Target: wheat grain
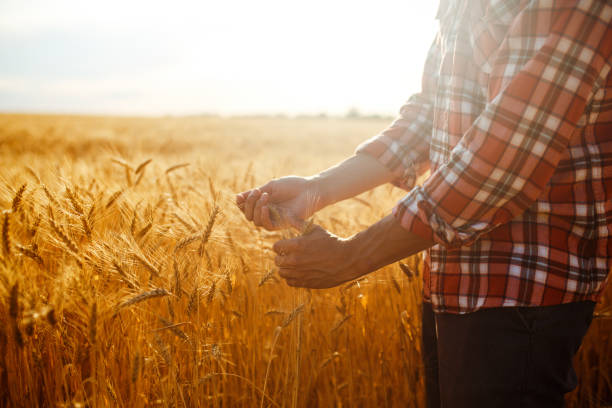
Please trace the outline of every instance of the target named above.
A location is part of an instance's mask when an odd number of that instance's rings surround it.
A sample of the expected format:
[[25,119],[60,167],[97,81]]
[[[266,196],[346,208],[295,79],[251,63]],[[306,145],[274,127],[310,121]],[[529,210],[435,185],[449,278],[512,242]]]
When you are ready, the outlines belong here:
[[46,185],[42,185],[43,190],[48,199],[50,204],[52,204],[57,207],[60,207],[60,205],[53,195],[49,190]]
[[207,303],[210,304],[213,300],[215,294],[216,288],[216,281],[213,281],[213,282],[211,286],[207,295]]
[[150,272],[152,276],[159,277],[160,275],[160,271],[150,262],[142,255],[133,252],[133,256]]
[[12,325],[13,329],[14,339],[19,348],[23,348],[25,345],[24,339],[20,329],[19,328],[17,321],[14,321]]
[[189,297],[189,299],[187,309],[187,314],[190,315],[192,314],[195,308],[199,301],[199,288],[195,287]]
[[146,226],[141,229],[136,235],[136,239],[139,240],[141,240],[150,230],[152,228],[153,224],[152,222],[149,222]]
[[199,240],[201,240],[202,235],[201,233],[197,233],[182,239],[176,245],[174,251],[175,253],[189,245]]
[[78,201],[75,195],[75,194],[70,188],[66,187],[66,194],[72,206],[76,213],[82,216],[84,215],[84,211],[81,205]]
[[3,248],[3,253],[5,257],[11,256],[11,244],[10,225],[9,212],[5,210],[3,218],[2,232]]
[[270,269],[262,278],[259,282],[258,285],[260,287],[262,286],[269,280],[274,276],[275,271],[274,269]]
[[131,187],[132,185],[131,177],[131,173],[133,170],[132,166],[124,160],[116,158],[112,158],[111,161],[123,167],[125,172],[126,183],[128,187]]
[[88,222],[89,225],[93,224],[93,216],[95,212],[96,208],[96,204],[94,201],[91,206],[87,214],[87,218]]
[[134,181],[134,186],[138,186],[144,177],[145,172],[143,170],[138,176],[136,179],[135,183]]
[[133,385],[138,379],[140,371],[140,355],[137,351],[133,359],[132,366],[131,381]]
[[220,208],[216,205],[215,205],[210,215],[204,232],[202,235],[202,239],[199,252],[202,254],[206,245],[210,238],[215,221],[220,212]]
[[33,239],[35,237],[38,230],[38,228],[40,224],[41,218],[40,214],[37,214],[37,215],[33,223],[29,226],[28,230],[28,234],[30,237],[30,239]]
[[152,290],[143,292],[128,299],[118,305],[117,309],[125,308],[144,301],[159,297],[168,296],[172,294],[166,290],[162,288],[157,288]]
[[61,240],[71,252],[76,256],[79,252],[79,251],[76,245],[61,229],[56,223],[53,217],[52,209],[49,207],[50,214],[49,221],[52,228]]
[[181,282],[181,278],[179,269],[176,257],[174,257],[173,260],[174,282],[173,292],[174,292],[179,299],[182,295]]
[[80,218],[85,234],[89,240],[92,236],[92,231],[87,220],[83,214]]
[[330,333],[334,333],[336,331],[346,323],[353,315],[346,315],[334,325],[330,331]]
[[305,305],[304,303],[296,307],[287,317],[280,326],[283,328],[287,327],[291,322],[303,312]]
[[27,187],[27,183],[24,183],[17,191],[12,201],[12,212],[16,213],[17,212],[21,210],[22,199],[25,191]]
[[416,275],[414,271],[406,264],[401,262],[398,262],[399,266],[402,272],[410,279],[414,278]]
[[167,169],[166,169],[165,173],[168,174],[179,169],[186,167],[190,165],[190,163],[180,163],[182,164],[177,164],[172,166]]
[[138,165],[135,171],[135,174],[140,174],[142,171],[143,173],[145,169],[152,161],[151,157]]
[[401,288],[398,282],[392,274],[391,276],[391,281],[394,287],[398,294],[401,293]]
[[178,324],[176,324],[172,323],[161,317],[157,318],[164,326],[162,330],[168,329],[178,337],[185,341],[186,342],[190,343],[190,339],[188,335],[182,330],[178,327],[186,323]]
[[43,260],[35,250],[28,248],[18,244],[15,245],[15,246],[19,252],[35,261],[35,262],[41,266],[45,266]]
[[119,190],[117,191],[111,195],[105,206],[107,209],[115,203],[119,197],[123,194],[124,190]]

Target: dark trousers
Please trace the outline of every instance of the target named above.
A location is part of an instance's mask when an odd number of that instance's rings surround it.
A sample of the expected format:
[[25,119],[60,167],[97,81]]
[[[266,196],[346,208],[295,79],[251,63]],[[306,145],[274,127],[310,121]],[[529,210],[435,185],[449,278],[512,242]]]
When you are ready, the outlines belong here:
[[499,408],[505,407],[520,408],[533,408],[563,407],[563,395],[575,388],[578,382],[571,362],[591,322],[595,302],[579,302],[553,306],[494,308],[461,315],[451,314],[434,314],[429,304],[423,304],[423,355],[425,364],[427,408],[451,408],[476,407]]

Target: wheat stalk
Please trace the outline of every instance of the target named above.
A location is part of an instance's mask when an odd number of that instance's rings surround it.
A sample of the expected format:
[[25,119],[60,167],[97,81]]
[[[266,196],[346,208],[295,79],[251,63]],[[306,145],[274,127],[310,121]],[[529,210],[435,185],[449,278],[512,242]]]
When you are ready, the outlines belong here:
[[186,167],[190,165],[190,163],[182,163],[171,166],[167,170],[166,168],[165,174],[168,174],[181,168],[182,168]]
[[186,342],[191,343],[191,341],[189,337],[184,331],[179,328],[182,324],[176,324],[172,323],[161,317],[158,317],[159,321],[165,326],[160,329],[163,330],[169,329],[172,332],[178,337],[185,341]]
[[135,171],[135,174],[139,174],[142,172],[144,172],[144,170],[148,164],[149,165],[152,161],[151,157],[138,165]]
[[18,301],[19,287],[18,282],[15,282],[12,286],[10,291],[9,300],[9,316],[14,320],[16,320],[18,316],[19,312],[19,305]]
[[82,216],[84,215],[84,211],[82,207],[78,201],[74,193],[70,188],[66,187],[66,194],[69,199],[70,203],[71,203],[73,208],[78,214]]
[[274,331],[273,335],[273,339],[267,366],[265,375],[264,382],[262,389],[262,395],[260,403],[260,408],[263,408],[264,398],[267,384],[270,372],[270,369],[274,354],[274,352],[277,342],[282,330],[281,326],[277,326]]
[[144,301],[155,298],[159,297],[168,296],[172,293],[162,288],[157,288],[152,290],[143,292],[136,295],[128,299],[121,303],[117,306],[117,310],[125,308]]
[[48,199],[50,203],[57,207],[61,206],[60,205],[53,195],[49,190],[46,185],[42,185],[43,190]]
[[262,278],[259,282],[258,285],[260,287],[264,285],[267,281],[271,279],[274,275],[275,270],[274,269],[270,269]]
[[28,183],[24,183],[17,191],[13,199],[12,204],[12,210],[13,212],[17,212],[21,209],[22,199]]
[[5,211],[4,213],[2,229],[3,251],[4,256],[6,257],[10,256],[11,252],[11,244],[10,229],[10,225],[9,212]]
[[54,219],[52,210],[49,206],[49,214],[50,212],[49,222],[52,228],[61,240],[66,246],[74,255],[78,254],[78,249],[76,245],[61,229],[56,223]]
[[152,276],[159,277],[160,275],[160,271],[150,262],[143,256],[139,254],[133,252],[133,256],[145,267],[145,269],[149,270]]
[[212,285],[211,286],[207,295],[207,302],[209,305],[212,301],[214,297],[216,289],[216,281],[213,281]]
[[123,194],[124,190],[119,190],[117,191],[111,195],[105,206],[107,209],[115,203],[119,197]]
[[44,263],[42,259],[37,252],[36,252],[32,249],[23,246],[18,244],[14,245],[17,249],[19,251],[24,255],[30,258],[40,265],[40,266],[44,266]]
[[146,226],[141,229],[136,235],[136,239],[139,240],[141,240],[149,231],[152,228],[153,224],[152,222],[149,222]]
[[194,242],[201,240],[202,236],[202,234],[201,233],[197,233],[182,239],[176,245],[174,251],[175,253],[189,245]]
[[97,302],[93,301],[90,311],[89,326],[89,338],[90,344],[94,345],[96,344],[97,330],[98,313],[97,310]]
[[306,303],[302,303],[293,310],[291,312],[283,322],[281,325],[282,329],[283,328],[287,327],[292,321],[302,313]]

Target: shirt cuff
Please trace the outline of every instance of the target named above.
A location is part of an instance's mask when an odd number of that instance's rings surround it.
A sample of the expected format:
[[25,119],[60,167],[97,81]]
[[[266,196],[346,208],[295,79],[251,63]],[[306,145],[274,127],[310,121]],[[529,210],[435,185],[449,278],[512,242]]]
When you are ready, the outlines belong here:
[[410,193],[400,200],[393,210],[393,214],[403,228],[423,238],[437,243],[447,248],[456,248],[462,246],[470,246],[480,235],[467,232],[463,232],[449,224],[441,217],[436,212],[436,206],[423,187],[417,186],[410,191]]

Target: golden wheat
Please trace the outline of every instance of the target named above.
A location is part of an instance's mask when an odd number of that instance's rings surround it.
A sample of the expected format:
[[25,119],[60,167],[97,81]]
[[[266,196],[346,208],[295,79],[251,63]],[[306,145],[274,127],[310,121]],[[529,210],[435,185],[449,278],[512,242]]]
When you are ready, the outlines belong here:
[[[172,407],[357,406],[368,408],[383,406],[424,407],[419,318],[422,260],[414,256],[343,287],[321,291],[294,290],[274,275],[272,244],[287,233],[267,232],[250,225],[233,204],[232,196],[285,173],[311,174],[346,157],[359,142],[386,125],[386,121],[352,120],[176,118],[151,119],[0,115],[0,158],[5,165],[0,192],[2,243],[0,266],[0,381],[0,406]],[[600,302],[596,318],[575,362],[581,386],[568,397],[568,406],[593,408],[610,400],[612,354],[609,288]],[[387,186],[322,211],[315,222],[341,236],[350,236],[383,216],[403,192]],[[306,222],[300,234],[312,232],[316,223]]]

